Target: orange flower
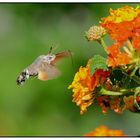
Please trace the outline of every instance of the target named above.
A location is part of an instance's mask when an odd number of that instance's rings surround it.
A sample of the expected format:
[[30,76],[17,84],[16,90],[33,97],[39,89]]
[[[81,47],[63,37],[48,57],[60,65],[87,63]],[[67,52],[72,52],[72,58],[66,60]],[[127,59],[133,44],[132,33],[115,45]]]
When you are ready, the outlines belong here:
[[80,67],[79,71],[76,73],[74,79],[72,83],[69,87],[69,89],[72,88],[74,89],[72,91],[74,92],[73,97],[73,102],[76,102],[77,106],[80,106],[80,114],[82,114],[86,111],[88,106],[90,106],[93,102],[93,97],[92,93],[95,87],[92,83],[93,83],[93,81],[91,77],[90,76],[89,72],[90,60],[87,65],[85,66],[87,67]]
[[95,136],[126,136],[123,132],[122,130],[114,130],[107,128],[109,127],[103,126],[101,126],[97,128],[93,131],[89,133],[85,134],[85,136],[92,136],[90,137]]
[[132,44],[134,48],[138,51],[140,51],[140,29],[136,29],[133,35],[132,40]]
[[140,36],[134,36],[132,42],[133,45],[135,49],[138,49],[136,50],[140,51]]
[[74,91],[73,98],[73,102],[74,102],[78,105],[76,106],[80,106],[80,114],[82,114],[87,110],[87,106],[88,107],[93,103],[94,93],[93,95],[94,89],[95,89],[97,85],[102,84],[105,82],[106,78],[106,77],[110,75],[110,72],[108,71],[104,71],[101,69],[96,70],[94,74],[91,77],[90,74],[90,60],[89,60],[87,65],[85,66],[87,67],[80,67],[79,71],[76,73],[74,79],[72,83],[69,87],[69,89],[72,88],[73,93]]
[[140,14],[136,15],[138,16],[133,20],[133,22],[135,29],[136,29],[140,28]]
[[[117,41],[111,46],[107,48],[108,56],[107,63],[109,67],[113,67],[130,64],[132,63],[136,63],[140,60],[139,59],[140,45],[140,7],[138,7],[134,8],[129,6],[124,6],[126,7],[119,8],[116,10],[110,10],[110,15],[107,17],[102,19],[101,26],[105,28],[108,32],[111,38],[112,39]],[[129,48],[123,47],[124,43],[127,43],[128,47]],[[124,49],[122,52],[122,46],[123,48]]]
[[102,19],[101,26],[105,28],[108,32],[110,35],[111,39],[116,40],[119,42],[123,43],[125,41],[131,38],[132,38],[133,34],[135,29],[139,29],[140,27],[140,11],[139,7],[133,8],[134,7],[124,6],[126,7],[119,8],[116,10],[110,10],[110,15],[107,17]]
[[132,23],[128,22],[124,22],[120,23],[115,23],[101,24],[101,26],[105,28],[108,32],[112,40],[117,40],[117,41],[122,43],[132,36],[132,34],[133,28],[134,28]]
[[110,66],[114,67],[122,65],[125,65],[129,63],[129,59],[130,59],[128,54],[124,52],[121,52],[120,49],[120,44],[117,43],[113,44],[113,45],[109,47],[107,51],[108,51],[108,56],[107,63],[110,68]]

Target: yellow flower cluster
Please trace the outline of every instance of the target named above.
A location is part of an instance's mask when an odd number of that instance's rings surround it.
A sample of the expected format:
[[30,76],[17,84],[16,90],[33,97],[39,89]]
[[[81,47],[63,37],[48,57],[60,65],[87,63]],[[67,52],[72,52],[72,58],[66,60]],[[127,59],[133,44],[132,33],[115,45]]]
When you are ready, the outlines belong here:
[[128,6],[124,6],[126,7],[119,8],[116,10],[110,9],[109,12],[110,15],[108,17],[104,18],[102,18],[104,24],[112,22],[110,23],[120,23],[124,21],[131,21],[135,18],[137,17],[140,12],[140,7],[138,6],[135,8]]
[[90,61],[89,61],[86,67],[80,67],[79,71],[76,73],[74,79],[72,83],[69,87],[69,90],[71,87],[74,94],[73,95],[73,102],[76,102],[76,105],[79,106],[80,106],[80,114],[82,114],[86,111],[88,106],[89,106],[93,103],[92,94],[93,90],[93,86],[91,84],[92,78],[90,77],[89,70],[89,65]]

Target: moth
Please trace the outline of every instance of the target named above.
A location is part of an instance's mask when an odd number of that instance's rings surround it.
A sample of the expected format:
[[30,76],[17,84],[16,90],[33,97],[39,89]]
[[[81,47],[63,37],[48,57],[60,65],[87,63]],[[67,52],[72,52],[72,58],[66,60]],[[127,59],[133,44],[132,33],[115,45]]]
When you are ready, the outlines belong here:
[[17,85],[23,85],[27,79],[29,79],[31,77],[36,77],[40,80],[44,81],[48,80],[53,79],[59,76],[61,72],[60,71],[56,66],[57,65],[55,65],[57,61],[61,60],[63,58],[71,56],[71,52],[68,50],[69,51],[64,51],[56,54],[52,54],[52,47],[51,47],[47,55],[41,55],[35,59],[35,61],[23,70],[17,78],[16,83],[17,81]]

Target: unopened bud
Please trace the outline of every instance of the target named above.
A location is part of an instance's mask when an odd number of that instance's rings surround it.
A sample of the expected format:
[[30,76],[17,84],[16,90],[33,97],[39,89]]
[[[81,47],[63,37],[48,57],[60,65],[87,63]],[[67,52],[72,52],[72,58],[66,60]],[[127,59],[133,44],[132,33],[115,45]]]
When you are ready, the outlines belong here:
[[88,41],[94,41],[99,40],[106,34],[106,30],[101,26],[94,26],[90,27],[90,28],[86,33],[86,37]]

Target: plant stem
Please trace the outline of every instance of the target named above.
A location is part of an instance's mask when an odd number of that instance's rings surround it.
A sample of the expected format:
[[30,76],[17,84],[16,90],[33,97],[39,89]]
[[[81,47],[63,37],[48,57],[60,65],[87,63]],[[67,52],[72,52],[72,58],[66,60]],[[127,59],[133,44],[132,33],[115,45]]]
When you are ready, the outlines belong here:
[[111,91],[104,89],[106,88],[101,87],[100,91],[99,91],[101,95],[109,95],[114,96],[125,95],[130,94],[128,95],[133,94],[134,94],[134,92],[126,89],[122,89],[119,91]]
[[131,73],[130,76],[134,76],[138,68],[137,65]]
[[100,93],[103,95],[111,95],[116,96],[123,95],[123,93],[119,92],[110,91],[103,88],[101,88]]
[[102,37],[99,41],[99,42],[102,46],[107,54],[108,54],[107,47],[107,46],[103,38]]

